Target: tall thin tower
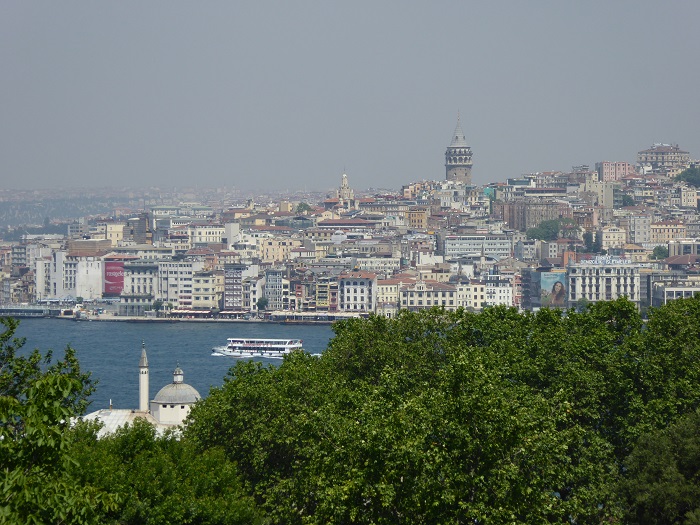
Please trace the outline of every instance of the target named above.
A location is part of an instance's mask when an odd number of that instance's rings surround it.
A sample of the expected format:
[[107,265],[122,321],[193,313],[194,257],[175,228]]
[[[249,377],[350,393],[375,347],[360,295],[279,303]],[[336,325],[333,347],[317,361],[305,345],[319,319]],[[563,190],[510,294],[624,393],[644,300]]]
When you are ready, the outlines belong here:
[[142,351],[139,366],[139,411],[146,412],[149,410],[149,369],[145,345],[145,342],[142,342]]
[[448,147],[445,154],[446,180],[451,180],[459,182],[466,185],[471,185],[472,156],[472,152],[466,141],[464,133],[461,127],[460,117],[458,112],[457,125],[452,137],[451,143]]

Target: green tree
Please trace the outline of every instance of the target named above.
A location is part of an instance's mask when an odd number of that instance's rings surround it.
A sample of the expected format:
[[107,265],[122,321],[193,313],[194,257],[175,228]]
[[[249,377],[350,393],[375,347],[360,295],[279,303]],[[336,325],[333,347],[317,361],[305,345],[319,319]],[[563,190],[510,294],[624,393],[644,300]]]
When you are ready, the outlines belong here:
[[659,260],[667,258],[669,255],[668,247],[666,246],[656,246],[653,250],[651,257],[651,259]]
[[267,308],[268,304],[268,299],[264,297],[259,298],[256,303],[257,308],[259,311],[263,311]]
[[688,184],[697,188],[700,188],[700,171],[697,167],[693,167],[685,170],[676,176],[676,180],[681,181],[687,182]]
[[172,433],[157,437],[154,427],[146,421],[137,419],[132,425],[128,424],[109,435],[98,440],[96,434],[98,426],[83,423],[74,430],[75,437],[71,451],[76,460],[71,469],[71,474],[82,482],[116,494],[122,504],[104,512],[100,518],[103,523],[162,525],[173,523],[223,524],[260,524],[260,516],[250,496],[246,495],[235,465],[225,457],[221,449],[213,448],[201,453],[196,452],[189,442]]
[[308,212],[312,210],[313,209],[308,203],[304,202],[300,202],[297,206],[296,209],[296,213],[299,214],[303,214]]
[[583,239],[584,243],[585,251],[591,253],[600,253],[601,249],[601,240],[599,235],[596,235],[592,232],[588,231],[583,234]]
[[652,432],[641,437],[637,445],[625,462],[627,473],[619,488],[627,510],[628,522],[633,523],[658,524],[697,524],[700,517],[700,443],[700,414],[696,412],[680,420],[666,429]]
[[501,307],[488,308],[480,313],[442,311],[401,312],[397,319],[352,319],[334,324],[335,337],[320,359],[299,352],[287,357],[279,367],[240,362],[230,371],[224,383],[193,409],[184,435],[200,451],[222,447],[227,458],[237,463],[242,477],[273,523],[440,523],[493,522],[544,523],[557,522],[596,523],[622,520],[625,509],[615,488],[625,473],[624,462],[642,435],[668,426],[700,406],[700,298],[678,300],[651,311],[645,327],[636,306],[627,300],[592,303],[579,312],[544,309],[532,314]]
[[635,204],[634,198],[631,196],[626,194],[622,194],[622,205],[623,207],[634,206]]
[[568,219],[556,219],[541,222],[537,227],[528,229],[526,233],[527,237],[531,239],[538,239],[548,241],[553,241],[560,237],[560,232],[565,237],[569,238],[574,237],[578,234],[579,228],[575,221]]
[[114,508],[116,501],[109,494],[80,483],[66,473],[75,460],[66,452],[71,442],[69,426],[72,419],[83,413],[94,386],[88,374],[81,371],[73,349],[67,348],[63,359],[53,362],[51,352],[44,356],[36,349],[27,355],[17,355],[25,341],[14,337],[17,321],[7,318],[0,318],[4,331],[0,336],[0,464],[2,468],[2,495],[0,499],[0,520],[4,523],[97,523],[100,509]]

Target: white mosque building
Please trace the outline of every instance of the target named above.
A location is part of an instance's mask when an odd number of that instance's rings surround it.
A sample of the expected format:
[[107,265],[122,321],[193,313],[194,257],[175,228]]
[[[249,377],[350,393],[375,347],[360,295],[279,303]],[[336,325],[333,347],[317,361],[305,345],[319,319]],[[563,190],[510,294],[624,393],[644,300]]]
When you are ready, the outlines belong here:
[[128,423],[132,423],[137,419],[143,419],[150,422],[160,434],[167,429],[173,429],[183,424],[193,404],[201,399],[199,392],[190,385],[184,383],[184,373],[178,365],[173,373],[173,382],[163,387],[149,403],[149,368],[145,344],[143,342],[139,367],[139,409],[115,409],[111,407],[93,412],[83,417],[84,421],[100,421],[103,425],[98,434],[98,438],[110,434]]

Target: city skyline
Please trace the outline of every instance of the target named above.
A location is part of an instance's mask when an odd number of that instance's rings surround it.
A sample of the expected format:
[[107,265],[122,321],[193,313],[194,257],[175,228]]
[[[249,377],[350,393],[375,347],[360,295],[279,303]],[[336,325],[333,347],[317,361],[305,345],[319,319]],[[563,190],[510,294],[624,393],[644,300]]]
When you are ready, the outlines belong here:
[[444,154],[460,112],[466,141],[473,151],[473,183],[484,184],[535,171],[563,170],[604,160],[634,162],[637,152],[659,142],[678,144],[696,159],[700,146],[695,126],[700,110],[692,101],[700,75],[691,65],[700,48],[696,39],[685,39],[700,12],[700,4],[680,3],[665,9],[649,2],[566,5],[543,2],[490,5],[348,5],[213,3],[195,8],[185,3],[96,5],[87,3],[60,5],[9,2],[0,18],[0,64],[6,74],[0,90],[4,102],[0,130],[0,150],[4,188],[182,186],[326,190],[346,171],[354,188],[397,188],[411,180],[444,179]]

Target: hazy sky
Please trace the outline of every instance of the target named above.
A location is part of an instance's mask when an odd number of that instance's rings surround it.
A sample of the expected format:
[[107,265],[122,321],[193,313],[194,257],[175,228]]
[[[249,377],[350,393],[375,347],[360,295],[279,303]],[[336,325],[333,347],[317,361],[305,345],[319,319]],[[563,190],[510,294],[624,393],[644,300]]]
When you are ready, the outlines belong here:
[[533,171],[559,170],[603,160],[636,161],[636,152],[656,142],[677,143],[695,158],[700,157],[700,74],[699,1],[583,1],[325,2],[212,2],[37,2],[5,0],[0,5],[0,186],[14,188],[149,185],[297,189],[324,189],[337,186],[345,169],[353,188],[396,188],[413,180],[445,178],[444,155],[460,110],[463,128],[474,155],[473,179],[478,185]]

